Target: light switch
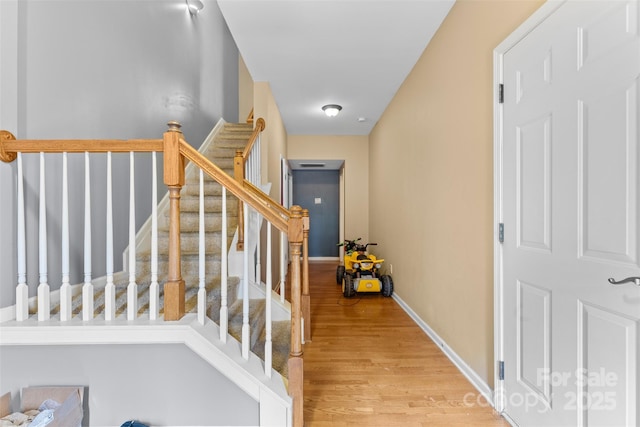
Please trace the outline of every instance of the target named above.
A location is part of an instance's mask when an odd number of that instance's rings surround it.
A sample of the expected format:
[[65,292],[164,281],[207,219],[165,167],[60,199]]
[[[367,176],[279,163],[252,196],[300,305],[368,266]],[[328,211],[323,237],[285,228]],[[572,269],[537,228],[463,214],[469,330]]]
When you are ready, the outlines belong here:
[[322,202],[321,198],[315,198],[314,203],[317,204],[321,204]]

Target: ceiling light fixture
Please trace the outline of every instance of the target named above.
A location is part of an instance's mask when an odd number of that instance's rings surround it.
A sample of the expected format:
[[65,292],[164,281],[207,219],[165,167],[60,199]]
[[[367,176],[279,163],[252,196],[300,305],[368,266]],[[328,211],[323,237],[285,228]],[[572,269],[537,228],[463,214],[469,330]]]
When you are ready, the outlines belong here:
[[324,106],[323,105],[322,109],[328,117],[334,117],[338,115],[342,108],[342,106],[335,104],[329,104]]
[[193,16],[196,15],[203,9],[204,5],[201,0],[185,0],[186,2],[189,13]]

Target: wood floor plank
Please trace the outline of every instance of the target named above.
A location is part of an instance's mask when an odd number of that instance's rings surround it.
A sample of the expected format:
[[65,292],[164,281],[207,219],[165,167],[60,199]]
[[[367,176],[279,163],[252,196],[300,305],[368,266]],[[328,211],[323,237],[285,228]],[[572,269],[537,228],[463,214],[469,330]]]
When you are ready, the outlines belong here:
[[304,363],[305,425],[310,427],[391,426],[508,426],[509,424],[492,409],[454,365],[393,299],[376,294],[360,294],[350,299],[344,298],[335,280],[337,262],[310,262],[310,276],[312,340],[304,345]]

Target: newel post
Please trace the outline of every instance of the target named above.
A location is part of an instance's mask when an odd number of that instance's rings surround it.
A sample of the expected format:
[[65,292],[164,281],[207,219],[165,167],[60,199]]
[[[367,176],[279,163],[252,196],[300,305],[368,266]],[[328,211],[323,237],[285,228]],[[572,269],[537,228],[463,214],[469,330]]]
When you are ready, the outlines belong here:
[[305,341],[311,341],[311,326],[310,303],[309,278],[308,240],[309,235],[310,223],[309,213],[308,209],[302,209],[303,229],[302,266],[302,294],[301,298],[303,323],[304,327],[304,337]]
[[304,380],[303,369],[302,331],[301,328],[301,285],[300,268],[301,248],[303,241],[303,226],[302,209],[298,205],[291,207],[291,216],[289,221],[288,236],[290,245],[291,259],[291,315],[291,348],[288,362],[289,380],[289,393],[293,400],[293,427],[303,427],[303,384]]
[[163,134],[164,146],[164,181],[169,189],[170,206],[169,243],[168,278],[164,285],[164,320],[180,320],[185,314],[185,284],[181,274],[180,220],[180,192],[185,180],[184,158],[179,151],[180,139],[182,135],[179,123],[173,121],[168,123],[169,129]]
[[[241,150],[237,150],[234,157],[234,177],[237,182],[241,185],[243,185],[245,176],[243,151]],[[244,247],[244,225],[243,202],[238,198],[238,232],[237,251],[243,251]]]

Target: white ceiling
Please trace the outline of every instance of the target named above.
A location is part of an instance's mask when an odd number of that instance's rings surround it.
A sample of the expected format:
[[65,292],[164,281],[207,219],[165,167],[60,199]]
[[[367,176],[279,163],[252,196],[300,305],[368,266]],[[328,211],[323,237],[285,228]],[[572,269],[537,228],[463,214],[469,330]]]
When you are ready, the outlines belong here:
[[[454,0],[217,0],[220,8],[254,82],[269,82],[288,134],[293,135],[368,135],[453,5]],[[344,108],[336,118],[327,118],[321,109],[324,104],[339,104]]]

